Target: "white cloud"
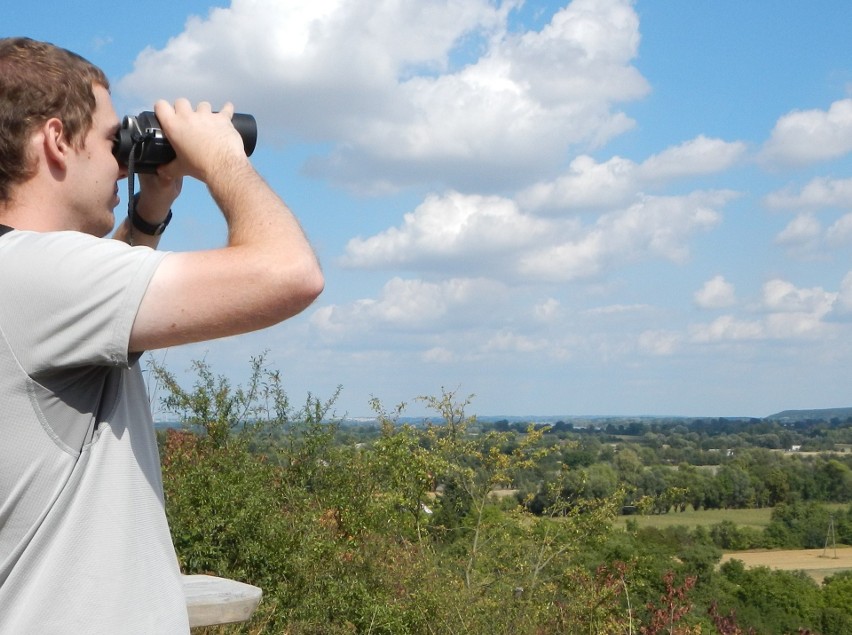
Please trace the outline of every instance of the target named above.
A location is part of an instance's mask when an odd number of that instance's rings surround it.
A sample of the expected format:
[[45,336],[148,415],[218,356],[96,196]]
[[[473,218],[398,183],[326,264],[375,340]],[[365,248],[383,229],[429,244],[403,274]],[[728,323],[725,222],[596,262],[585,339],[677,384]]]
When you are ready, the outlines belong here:
[[852,315],[852,272],[848,272],[842,280],[841,286],[834,308],[835,312],[839,315],[847,317]]
[[507,331],[501,331],[493,336],[483,345],[483,353],[519,353],[523,354],[536,353],[547,351],[553,348],[554,342],[543,338],[534,338]]
[[443,196],[431,195],[411,213],[406,214],[401,227],[389,229],[369,238],[355,238],[349,241],[341,264],[349,267],[364,268],[420,266],[438,270],[459,267],[486,272],[504,267],[507,260],[516,252],[545,239],[553,230],[554,223],[522,215],[516,204],[509,199],[492,196],[466,195],[454,191]]
[[732,167],[745,153],[747,147],[741,142],[726,142],[720,139],[712,139],[702,135],[692,140],[666,150],[645,160],[639,168],[640,180],[653,182],[720,172]]
[[797,215],[776,237],[774,242],[786,248],[791,255],[799,257],[810,257],[818,254],[822,236],[822,224],[813,214],[805,213]]
[[852,245],[852,213],[844,214],[838,218],[825,229],[821,221],[811,211],[799,214],[789,222],[785,228],[775,236],[775,243],[785,248],[790,256],[806,259],[823,259],[827,256],[826,248],[842,248]]
[[837,298],[837,293],[826,291],[819,287],[808,289],[801,289],[796,287],[790,282],[778,279],[773,279],[764,284],[763,291],[763,307],[768,311],[784,313],[810,313],[821,317],[828,313]]
[[690,340],[696,343],[707,343],[729,341],[758,340],[765,338],[765,330],[763,324],[759,321],[739,319],[731,315],[725,315],[718,318],[709,324],[693,325],[690,329]]
[[824,334],[829,327],[819,314],[803,312],[794,313],[779,313],[768,316],[766,320],[766,331],[772,338],[783,340],[805,338]]
[[733,196],[731,192],[698,192],[682,197],[648,197],[622,211],[601,215],[594,224],[584,226],[576,219],[542,219],[522,213],[511,199],[468,195],[452,192],[442,197],[431,196],[412,213],[406,214],[402,225],[368,238],[356,238],[349,241],[341,264],[355,268],[382,268],[405,267],[464,276],[491,276],[526,281],[540,280],[567,281],[594,278],[627,264],[653,258],[682,262],[688,257],[687,241],[695,233],[713,228],[722,218],[717,210]]
[[548,298],[547,300],[534,306],[533,309],[533,314],[536,320],[545,323],[553,322],[562,314],[562,308],[560,302],[553,298]]
[[827,177],[819,177],[813,179],[797,193],[790,188],[786,188],[769,194],[764,199],[764,204],[771,209],[785,209],[807,211],[815,211],[822,208],[831,207],[847,207],[852,206],[852,179],[835,179]]
[[668,356],[674,354],[680,346],[683,338],[676,332],[656,330],[649,330],[640,334],[638,341],[639,349],[648,354],[659,356]]
[[529,278],[556,281],[567,281],[597,277],[612,269],[631,263],[652,258],[661,258],[682,263],[688,256],[687,239],[697,232],[709,230],[720,222],[721,216],[714,208],[723,205],[730,197],[730,193],[708,193],[698,192],[684,197],[648,197],[625,210],[601,216],[593,226],[583,229],[578,235],[557,237],[555,244],[534,250],[521,256],[518,267],[521,274]]
[[[267,138],[302,138],[336,143],[330,155],[312,162],[309,170],[365,189],[415,181],[486,187],[522,181],[547,170],[563,156],[567,145],[598,145],[631,127],[633,122],[613,105],[645,96],[649,86],[631,63],[639,44],[638,18],[630,0],[576,0],[557,12],[541,31],[508,32],[507,17],[518,1],[495,3],[481,0],[234,0],[229,8],[215,9],[205,18],[195,18],[161,50],[148,49],[138,56],[133,71],[116,84],[120,93],[149,105],[155,98],[185,96],[217,103],[234,99],[239,110],[254,112]],[[482,45],[467,65],[453,69],[453,54],[471,40]]]
[[518,201],[523,208],[533,210],[551,209],[556,211],[575,210],[595,211],[602,208],[612,208],[629,203],[637,194],[637,185],[635,175],[637,166],[634,162],[618,157],[614,157],[602,163],[597,163],[591,156],[581,155],[573,160],[569,166],[567,173],[555,180],[537,183],[519,194]]
[[321,335],[334,339],[369,333],[378,336],[384,336],[390,331],[418,332],[422,330],[437,331],[459,325],[485,321],[494,308],[502,305],[506,290],[501,283],[482,279],[452,279],[436,283],[419,280],[407,280],[396,277],[386,283],[379,299],[361,299],[346,305],[330,305],[316,309],[310,319],[311,324]]
[[798,165],[838,158],[852,151],[852,99],[846,99],[833,102],[828,111],[816,110],[795,111],[780,117],[763,149],[763,157],[770,162],[783,164]]
[[834,222],[826,231],[825,237],[827,244],[833,247],[842,247],[852,245],[852,213],[844,215]]
[[[800,288],[785,280],[773,279],[763,285],[759,309],[766,315],[759,319],[746,319],[730,314],[722,316],[710,323],[692,325],[689,329],[689,340],[698,344],[770,340],[781,341],[811,339],[815,336],[825,335],[832,327],[826,322],[842,294],[826,291],[820,287]],[[852,281],[848,286],[852,290]]]
[[700,290],[694,294],[694,300],[699,307],[707,309],[714,309],[727,308],[733,306],[736,302],[735,291],[733,285],[726,281],[724,277],[720,275],[707,281]]
[[566,211],[564,210],[592,211],[604,208],[610,209],[628,204],[641,192],[675,179],[721,172],[733,166],[745,153],[745,145],[740,142],[729,142],[700,136],[677,146],[673,146],[648,158],[640,164],[617,156],[599,164],[590,156],[582,155],[573,160],[565,174],[553,181],[539,182],[520,193],[518,199],[523,209]]

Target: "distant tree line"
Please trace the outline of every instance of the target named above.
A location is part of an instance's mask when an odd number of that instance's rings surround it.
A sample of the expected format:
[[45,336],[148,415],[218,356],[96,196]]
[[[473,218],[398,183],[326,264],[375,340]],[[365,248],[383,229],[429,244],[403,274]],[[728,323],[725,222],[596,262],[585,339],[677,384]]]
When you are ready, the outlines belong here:
[[[527,500],[529,510],[537,514],[551,503],[546,482],[564,466],[572,471],[558,495],[570,500],[603,498],[621,492],[624,511],[631,513],[667,513],[692,509],[735,509],[772,507],[804,501],[831,503],[852,503],[852,420],[806,421],[783,424],[771,421],[718,419],[665,423],[631,422],[598,429],[538,426],[548,436],[558,439],[559,451],[537,465],[536,470],[520,477],[519,500]],[[499,421],[494,424],[483,424],[482,428],[519,431],[520,425]]]

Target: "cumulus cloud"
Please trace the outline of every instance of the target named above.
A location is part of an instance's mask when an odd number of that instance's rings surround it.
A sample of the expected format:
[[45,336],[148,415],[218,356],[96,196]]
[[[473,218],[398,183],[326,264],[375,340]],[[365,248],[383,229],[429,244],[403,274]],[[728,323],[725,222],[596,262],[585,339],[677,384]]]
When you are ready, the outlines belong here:
[[718,211],[733,195],[729,192],[698,192],[682,197],[647,197],[624,210],[602,215],[593,224],[583,225],[576,219],[543,219],[523,213],[511,199],[468,195],[452,192],[442,197],[431,196],[412,213],[406,215],[402,225],[368,238],[357,238],[349,241],[342,263],[348,267],[369,268],[416,267],[436,272],[450,270],[459,273],[508,277],[518,280],[569,281],[599,277],[610,270],[630,263],[653,258],[682,262],[688,257],[687,241],[693,234],[713,228],[722,219]]
[[710,323],[691,325],[689,339],[697,344],[769,340],[788,340],[805,339],[824,333],[830,328],[826,320],[834,308],[840,294],[824,290],[820,287],[800,288],[788,281],[774,278],[763,285],[760,308],[764,315],[757,319],[744,319],[731,314],[722,316]]
[[638,341],[638,345],[640,350],[648,354],[658,356],[668,356],[674,354],[680,346],[682,341],[682,336],[678,333],[670,331],[652,330],[641,332]]
[[810,257],[819,253],[823,229],[821,223],[813,214],[804,213],[796,216],[775,238],[775,243],[787,249],[791,255],[801,257]]
[[573,160],[565,174],[552,181],[540,182],[522,191],[517,198],[524,209],[562,211],[568,210],[595,211],[624,205],[635,199],[636,194],[675,179],[724,171],[734,165],[746,151],[743,142],[729,142],[700,136],[682,144],[669,148],[638,163],[616,156],[600,164],[588,155],[581,155]]
[[736,302],[735,291],[733,285],[726,281],[724,277],[720,275],[707,281],[700,290],[694,294],[694,298],[695,302],[699,307],[707,309],[718,309],[732,307]]
[[389,229],[369,238],[355,238],[349,241],[342,262],[344,266],[359,268],[405,267],[426,267],[438,270],[463,266],[471,270],[486,272],[502,267],[506,257],[541,241],[553,232],[554,223],[523,215],[512,200],[494,196],[466,195],[456,192],[450,192],[443,196],[431,195],[411,213],[405,215],[401,226]]
[[852,99],[845,99],[834,102],[827,111],[817,109],[791,112],[779,119],[763,149],[763,158],[772,163],[792,165],[801,165],[840,157],[852,151]]
[[695,343],[708,343],[730,341],[759,340],[765,337],[764,325],[759,320],[743,320],[731,315],[723,315],[708,324],[693,325],[690,329],[690,340]]
[[639,166],[639,176],[642,181],[658,182],[691,176],[721,172],[731,167],[744,155],[747,146],[742,142],[729,142],[700,135],[696,138],[674,147],[669,148],[658,154],[650,157]]
[[806,259],[824,259],[826,255],[826,248],[842,248],[852,245],[852,213],[844,214],[835,220],[826,228],[813,212],[803,212],[794,217],[775,238],[775,243],[785,248],[790,256]]
[[416,332],[425,329],[450,328],[454,325],[486,321],[489,313],[500,304],[506,292],[502,283],[481,279],[452,279],[435,283],[417,279],[409,280],[396,277],[386,283],[378,299],[361,299],[347,305],[331,305],[319,308],[311,315],[311,324],[321,335],[331,338],[342,338],[365,333],[386,334],[390,331]]
[[535,319],[541,322],[546,323],[554,322],[562,313],[562,308],[560,302],[553,298],[548,298],[547,300],[534,306],[533,312]]
[[697,192],[683,197],[648,197],[624,210],[600,216],[594,224],[570,235],[552,236],[550,245],[542,245],[519,256],[518,269],[521,275],[529,278],[556,281],[568,281],[598,277],[609,270],[642,260],[661,258],[676,262],[684,262],[689,254],[687,241],[694,233],[714,228],[722,219],[717,209],[730,199],[730,193],[718,192]]
[[841,285],[834,308],[834,312],[838,315],[844,317],[852,316],[852,272],[848,272],[845,276],[842,281]]
[[366,189],[416,182],[442,182],[450,186],[482,189],[517,182],[551,168],[571,144],[597,146],[634,125],[615,105],[647,94],[648,84],[631,64],[639,44],[638,18],[630,0],[576,0],[558,11],[541,31],[509,32],[506,19],[519,2],[476,0],[233,0],[230,6],[190,20],[184,31],[159,50],[149,49],[138,56],[132,72],[116,84],[122,94],[148,104],[155,98],[181,95],[218,102],[234,99],[240,109],[254,112],[267,135],[333,142],[333,151],[309,164],[310,172]]
[[813,179],[798,192],[789,187],[769,194],[764,198],[764,204],[771,209],[802,211],[815,211],[823,208],[852,206],[852,179],[836,179],[828,177],[818,177]]
[[543,338],[534,338],[504,330],[492,336],[484,345],[482,349],[483,353],[519,353],[524,354],[548,351],[553,347],[553,342]]
[[602,163],[597,163],[591,156],[581,155],[572,161],[566,173],[553,181],[540,182],[521,192],[518,197],[519,203],[526,209],[535,211],[552,209],[560,212],[566,210],[594,211],[626,204],[634,198],[636,193],[636,163],[619,157],[614,157]]
[[773,279],[764,284],[763,291],[763,306],[767,311],[785,313],[809,313],[821,317],[828,313],[837,298],[837,293],[826,291],[820,287],[808,289],[801,289],[796,287],[790,282],[779,279]]
[[832,247],[842,247],[852,245],[852,213],[844,215],[834,222],[826,231],[825,235],[827,244]]

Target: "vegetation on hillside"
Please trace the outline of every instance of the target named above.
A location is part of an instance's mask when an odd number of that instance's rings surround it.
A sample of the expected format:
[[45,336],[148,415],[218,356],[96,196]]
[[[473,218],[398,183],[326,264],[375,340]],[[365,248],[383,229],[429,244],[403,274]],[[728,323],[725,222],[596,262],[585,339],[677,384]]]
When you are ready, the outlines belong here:
[[[852,573],[829,576],[821,586],[803,574],[744,568],[737,560],[718,567],[722,551],[747,545],[802,546],[822,535],[831,519],[839,541],[852,543],[852,506],[831,508],[807,501],[849,503],[849,456],[791,456],[746,442],[742,431],[724,433],[726,442],[705,448],[706,437],[722,440],[714,427],[581,431],[554,426],[481,425],[469,412],[473,400],[450,391],[419,399],[435,413],[435,421],[418,427],[401,423],[405,405],[389,409],[375,399],[376,428],[344,429],[332,417],[336,394],[325,400],[310,395],[299,405],[292,404],[279,373],[254,358],[248,385],[234,387],[203,362],[195,362],[195,385],[183,388],[169,371],[155,362],[150,368],[165,393],[163,404],[186,425],[160,434],[168,518],[184,572],[208,573],[249,582],[264,589],[264,601],[251,623],[210,631],[301,634],[586,633],[852,633]],[[773,520],[762,530],[731,526],[646,528],[628,522],[626,531],[613,522],[620,512],[673,513],[686,506],[706,507],[774,505]],[[826,431],[848,443],[849,422],[832,426]]]

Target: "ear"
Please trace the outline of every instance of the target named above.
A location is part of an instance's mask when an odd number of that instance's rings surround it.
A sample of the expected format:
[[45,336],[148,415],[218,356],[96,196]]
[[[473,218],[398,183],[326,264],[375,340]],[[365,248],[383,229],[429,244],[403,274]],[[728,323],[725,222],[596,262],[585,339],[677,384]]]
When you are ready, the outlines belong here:
[[52,118],[43,124],[42,131],[44,135],[43,144],[44,155],[49,166],[63,170],[66,168],[67,156],[72,149],[71,145],[67,140],[62,121],[57,118]]

